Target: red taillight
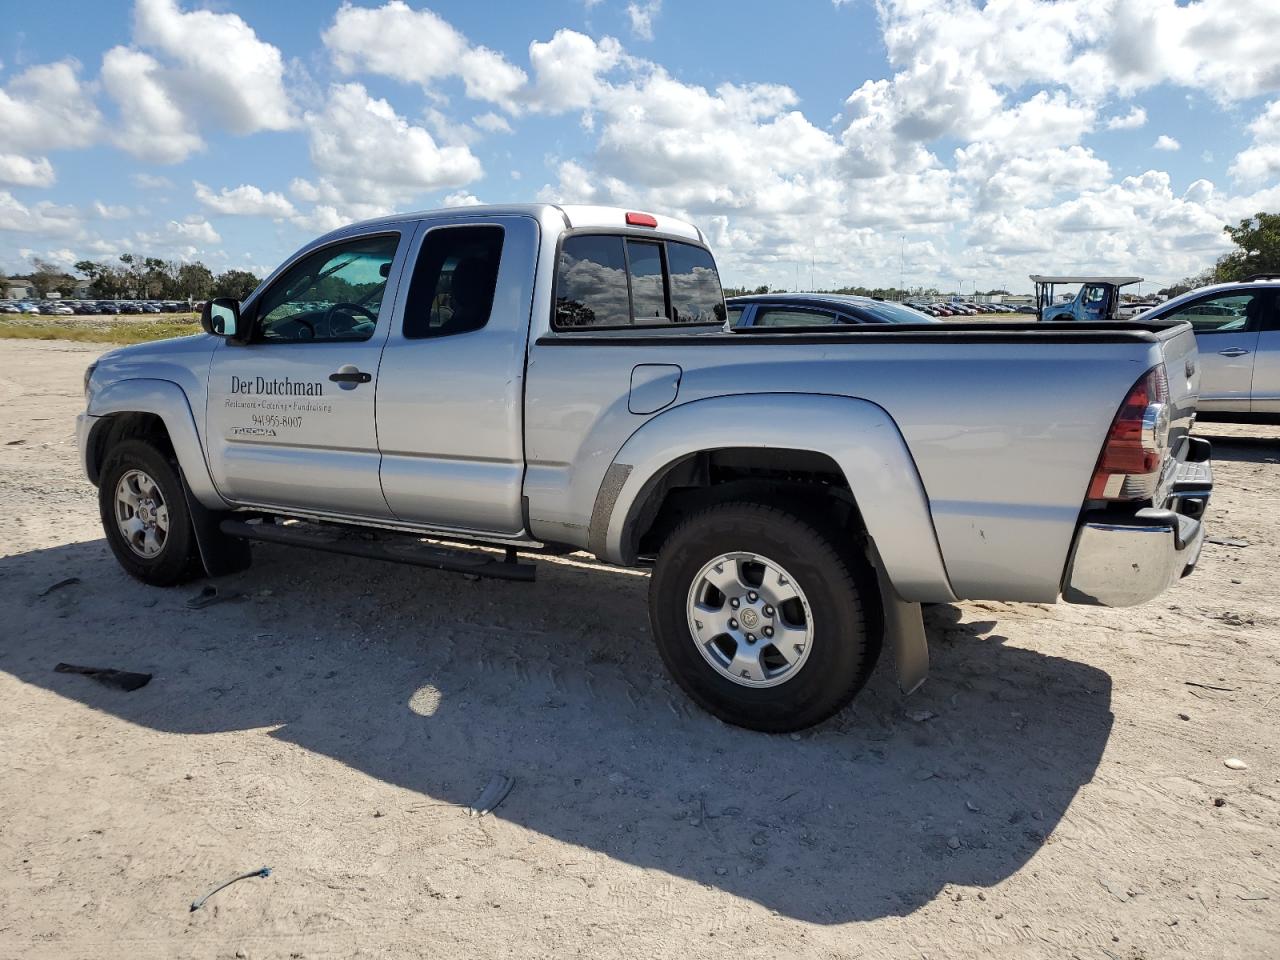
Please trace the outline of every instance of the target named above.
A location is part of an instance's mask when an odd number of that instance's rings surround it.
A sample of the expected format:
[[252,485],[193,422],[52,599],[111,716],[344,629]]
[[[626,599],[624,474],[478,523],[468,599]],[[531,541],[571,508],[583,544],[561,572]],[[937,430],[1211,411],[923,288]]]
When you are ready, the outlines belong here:
[[1162,364],[1153,368],[1136,383],[1123,402],[1112,424],[1088,490],[1088,499],[1140,500],[1152,497],[1158,487],[1164,462],[1168,454],[1169,422],[1167,377]]
[[649,214],[638,212],[627,212],[625,219],[627,225],[656,228],[658,224],[656,218]]

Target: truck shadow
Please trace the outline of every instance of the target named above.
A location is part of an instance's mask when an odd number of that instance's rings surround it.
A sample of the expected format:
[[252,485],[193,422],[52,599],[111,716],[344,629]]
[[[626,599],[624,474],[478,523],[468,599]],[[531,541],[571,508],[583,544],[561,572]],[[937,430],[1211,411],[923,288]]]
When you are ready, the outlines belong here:
[[[935,672],[923,691],[908,700],[897,694],[887,656],[856,703],[831,722],[798,737],[768,736],[727,727],[693,707],[663,673],[647,632],[645,576],[582,563],[542,561],[537,585],[484,581],[273,547],[255,548],[255,567],[218,585],[247,597],[195,611],[184,604],[200,587],[154,590],[127,579],[100,540],[0,558],[9,623],[0,668],[22,680],[145,728],[192,735],[270,727],[256,735],[289,741],[434,801],[467,806],[495,772],[516,777],[516,786],[492,816],[634,865],[718,888],[796,919],[826,924],[908,914],[940,895],[946,884],[990,886],[1008,878],[1047,844],[1078,789],[1094,775],[1112,726],[1110,677],[1094,667],[1006,644],[991,621],[969,622],[957,605],[928,608]],[[150,685],[129,694],[51,670],[58,660],[155,673]],[[40,590],[69,575],[82,581],[37,599]]]
[[1196,435],[1211,442],[1212,446],[1212,458],[1217,461],[1224,461],[1248,463],[1280,463],[1280,426],[1260,428],[1267,430],[1271,435],[1265,436],[1217,435],[1197,429]]

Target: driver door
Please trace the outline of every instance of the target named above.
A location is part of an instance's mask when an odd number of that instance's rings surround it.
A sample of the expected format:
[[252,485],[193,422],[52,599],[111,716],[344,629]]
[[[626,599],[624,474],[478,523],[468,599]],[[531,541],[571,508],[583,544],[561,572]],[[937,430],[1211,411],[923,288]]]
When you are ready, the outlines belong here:
[[1099,321],[1107,319],[1110,315],[1108,309],[1110,301],[1111,287],[1101,284],[1090,284],[1085,286],[1081,293],[1081,314],[1079,319],[1085,321]]
[[269,506],[356,517],[385,518],[392,516],[381,491],[374,403],[381,354],[388,330],[407,243],[397,231],[347,238],[302,255],[285,269],[242,311],[250,330],[247,344],[220,342],[213,354],[208,379],[206,442],[212,478],[224,497],[239,505]]
[[1265,291],[1241,290],[1202,298],[1160,315],[1160,319],[1188,321],[1195,330],[1201,371],[1199,409],[1208,412],[1249,412],[1251,408],[1251,387],[1258,344],[1261,313],[1265,303]]

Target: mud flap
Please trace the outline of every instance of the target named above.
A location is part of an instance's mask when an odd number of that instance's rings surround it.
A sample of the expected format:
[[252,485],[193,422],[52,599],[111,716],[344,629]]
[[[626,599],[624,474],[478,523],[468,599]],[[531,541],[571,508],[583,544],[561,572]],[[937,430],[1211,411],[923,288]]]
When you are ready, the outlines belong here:
[[885,636],[894,650],[899,688],[906,695],[913,693],[927,680],[929,668],[929,652],[920,603],[905,601],[899,596],[884,571],[883,565],[873,544],[869,544],[869,555],[875,569],[882,602]]
[[219,577],[242,571],[250,567],[252,560],[250,544],[246,541],[224,534],[219,527],[220,521],[226,516],[225,512],[209,510],[195,497],[179,466],[178,471],[182,481],[184,495],[191,518],[196,540],[202,563],[208,576]]

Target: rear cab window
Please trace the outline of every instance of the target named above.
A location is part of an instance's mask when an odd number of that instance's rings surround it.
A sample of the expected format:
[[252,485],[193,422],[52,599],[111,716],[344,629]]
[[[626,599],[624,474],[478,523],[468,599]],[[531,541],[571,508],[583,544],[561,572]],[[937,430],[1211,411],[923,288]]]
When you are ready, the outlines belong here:
[[558,266],[553,327],[557,329],[608,328],[723,323],[725,315],[723,295],[715,263],[708,251],[694,244],[673,240],[604,234],[574,234],[563,239]]
[[487,324],[492,309],[501,259],[504,235],[503,227],[492,225],[442,226],[432,229],[425,237],[414,268],[405,309],[403,333],[408,340],[455,335],[479,330]]

